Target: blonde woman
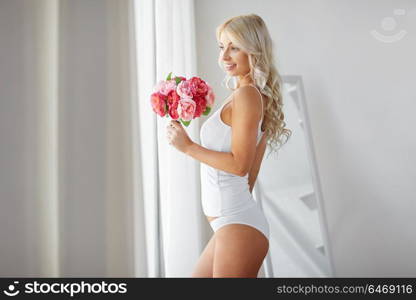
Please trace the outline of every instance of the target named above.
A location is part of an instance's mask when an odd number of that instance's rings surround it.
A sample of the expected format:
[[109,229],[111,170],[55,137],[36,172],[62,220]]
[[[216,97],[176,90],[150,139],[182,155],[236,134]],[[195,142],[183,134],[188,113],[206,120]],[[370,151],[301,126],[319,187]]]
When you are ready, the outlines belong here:
[[[203,252],[193,272],[191,277],[256,277],[269,248],[269,224],[251,193],[257,177],[267,144],[278,143],[282,146],[281,136],[286,135],[286,141],[292,131],[285,128],[284,116],[282,111],[281,82],[273,61],[272,41],[264,21],[257,15],[251,14],[231,18],[217,28],[216,36],[219,46],[219,65],[226,73],[226,87],[233,91],[226,102],[204,122],[200,133],[201,145],[194,143],[189,137],[179,122],[171,121],[167,128],[169,143],[188,155],[201,162],[202,208],[214,233]],[[235,88],[230,88],[228,82],[234,78],[237,84]]]

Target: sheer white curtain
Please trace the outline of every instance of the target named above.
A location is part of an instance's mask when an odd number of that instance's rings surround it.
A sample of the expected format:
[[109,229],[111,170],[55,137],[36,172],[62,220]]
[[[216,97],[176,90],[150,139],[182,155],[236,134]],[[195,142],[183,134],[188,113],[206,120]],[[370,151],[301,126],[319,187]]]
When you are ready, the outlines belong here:
[[[150,229],[159,226],[161,264],[159,270],[155,269],[157,257],[151,257],[150,261],[154,263],[149,275],[157,275],[158,270],[163,277],[189,277],[205,243],[202,233],[203,219],[200,203],[200,182],[199,163],[190,157],[178,151],[166,142],[166,126],[168,119],[162,119],[152,114],[149,102],[149,96],[155,83],[160,80],[164,80],[169,72],[189,78],[196,75],[196,58],[194,14],[193,0],[148,0],[134,2],[135,6],[136,40],[137,45],[138,95],[141,145],[142,165],[145,201],[147,206],[146,210],[146,223]],[[199,142],[199,120],[193,120],[186,130],[194,141]],[[156,232],[152,232],[152,240],[148,242],[154,254],[157,247]],[[161,222],[156,222],[158,215]]]
[[[189,276],[204,244],[200,232],[202,217],[199,201],[199,163],[169,147],[166,142],[164,121],[156,117],[151,110],[149,97],[153,84],[171,71],[179,75],[190,76],[195,74],[192,1],[74,0],[35,0],[0,1],[0,83],[0,139],[2,144],[0,154],[0,276],[81,277],[158,277]],[[194,121],[187,131],[198,142],[199,123]]]

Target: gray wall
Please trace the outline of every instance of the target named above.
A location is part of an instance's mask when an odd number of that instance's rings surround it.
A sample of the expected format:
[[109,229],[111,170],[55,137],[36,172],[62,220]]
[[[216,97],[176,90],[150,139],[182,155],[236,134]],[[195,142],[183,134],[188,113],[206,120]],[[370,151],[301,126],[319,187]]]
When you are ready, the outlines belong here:
[[[218,50],[215,37],[215,27],[233,15],[256,13],[265,20],[276,46],[275,50],[279,71],[284,75],[294,74],[303,76],[322,188],[336,276],[416,276],[416,244],[415,193],[414,184],[416,176],[415,163],[416,138],[413,130],[416,92],[413,88],[416,66],[414,55],[416,48],[416,4],[412,1],[368,1],[298,0],[282,1],[250,0],[208,1],[196,0],[197,47],[198,53],[198,74],[212,84],[218,96],[217,108],[229,93],[220,84],[224,76],[217,64]],[[376,39],[369,32],[375,29],[387,36],[405,29],[408,33],[398,42],[386,43]],[[394,17],[397,23],[396,28],[390,32],[380,27],[384,17]],[[405,15],[394,15],[394,9],[405,9]]]

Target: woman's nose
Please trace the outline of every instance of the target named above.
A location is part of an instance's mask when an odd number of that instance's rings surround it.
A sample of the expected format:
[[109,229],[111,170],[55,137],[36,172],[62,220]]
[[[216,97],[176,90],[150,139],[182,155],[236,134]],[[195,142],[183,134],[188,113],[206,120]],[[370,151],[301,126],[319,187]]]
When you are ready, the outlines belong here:
[[225,61],[229,60],[230,58],[230,57],[227,52],[224,52],[223,57],[222,55],[222,60]]

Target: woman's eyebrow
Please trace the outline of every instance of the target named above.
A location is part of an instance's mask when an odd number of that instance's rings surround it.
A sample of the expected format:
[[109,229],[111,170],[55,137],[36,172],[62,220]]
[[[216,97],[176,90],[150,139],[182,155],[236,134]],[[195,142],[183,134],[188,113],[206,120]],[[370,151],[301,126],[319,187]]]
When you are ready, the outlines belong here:
[[[223,43],[219,42],[220,45],[223,45],[221,44]],[[229,44],[232,44],[232,42],[229,42]]]

